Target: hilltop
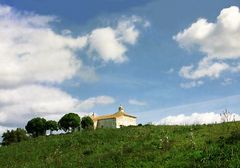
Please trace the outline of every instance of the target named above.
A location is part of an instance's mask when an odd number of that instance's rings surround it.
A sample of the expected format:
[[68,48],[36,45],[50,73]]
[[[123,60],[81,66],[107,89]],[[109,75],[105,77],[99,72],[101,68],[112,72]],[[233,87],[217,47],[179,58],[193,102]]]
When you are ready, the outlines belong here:
[[100,129],[93,131],[88,131],[76,132],[72,134],[67,134],[47,136],[40,137],[8,146],[0,147],[0,167],[23,167],[27,168],[38,167],[124,167],[238,167],[240,164],[240,122],[227,123],[210,125],[180,126],[149,126],[127,127],[119,129]]

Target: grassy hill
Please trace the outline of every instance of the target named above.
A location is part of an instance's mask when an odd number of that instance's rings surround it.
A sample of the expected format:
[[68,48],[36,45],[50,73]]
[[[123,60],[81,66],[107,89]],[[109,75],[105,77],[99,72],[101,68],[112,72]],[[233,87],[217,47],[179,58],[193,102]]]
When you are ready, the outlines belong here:
[[77,132],[73,134],[59,135],[38,138],[5,147],[0,147],[0,167],[6,168],[14,167],[18,168],[63,167],[69,168],[74,167],[91,167],[95,168],[99,167],[103,168],[112,167],[185,167],[240,167],[240,122],[227,123],[213,125],[193,126],[150,126],[128,127],[117,129],[101,129],[94,131],[89,131]]

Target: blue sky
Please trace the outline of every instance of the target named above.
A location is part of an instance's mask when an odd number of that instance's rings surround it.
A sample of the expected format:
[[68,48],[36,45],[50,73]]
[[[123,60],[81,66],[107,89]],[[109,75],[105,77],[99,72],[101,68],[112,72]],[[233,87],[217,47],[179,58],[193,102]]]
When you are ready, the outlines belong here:
[[[2,84],[0,89],[8,94],[7,98],[0,95],[0,106],[4,103],[5,99],[11,99],[14,94],[9,94],[13,92],[19,95],[23,86],[30,93],[32,88],[37,94],[50,94],[53,89],[57,89],[56,98],[60,95],[60,99],[71,103],[78,102],[73,109],[69,103],[66,107],[82,114],[94,112],[99,115],[116,112],[118,106],[122,104],[129,113],[138,116],[138,121],[142,123],[151,122],[158,122],[166,116],[176,116],[180,114],[189,115],[193,113],[206,113],[210,112],[219,113],[226,108],[232,112],[239,114],[240,89],[239,91],[240,63],[240,46],[231,44],[239,40],[240,28],[230,24],[231,19],[234,20],[235,15],[240,2],[236,0],[225,1],[221,0],[205,0],[199,1],[187,0],[183,1],[143,0],[90,0],[85,2],[75,0],[70,2],[58,0],[47,1],[27,0],[18,1],[10,0],[0,0],[1,10],[7,7],[11,7],[10,15],[13,17],[6,17],[4,12],[0,18],[8,21],[10,26],[19,25],[18,33],[27,17],[37,16],[36,23],[26,23],[27,28],[49,30],[64,38],[71,37],[73,42],[65,45],[72,45],[72,50],[65,51],[78,60],[82,62],[83,68],[71,74],[67,73],[69,69],[66,69],[66,76],[61,77],[61,70],[65,68],[58,61],[50,63],[59,67],[60,74],[52,74],[55,81],[41,76],[42,70],[30,68],[23,71],[24,76],[33,75],[30,79],[21,78],[20,82],[10,80],[10,84],[6,85]],[[39,109],[33,110],[31,103],[23,107],[19,102],[15,103],[28,113],[21,114],[22,122],[17,123],[21,126],[25,120],[38,115],[53,118],[62,114],[67,110],[59,112],[52,110],[56,108],[48,107],[41,99],[34,102]],[[4,127],[14,127],[19,126],[6,120],[17,113],[5,104],[0,107],[0,114],[5,117],[0,123]],[[111,36],[111,32],[115,33],[116,46],[106,46],[112,51],[106,50],[104,44]],[[2,74],[10,77],[19,75],[5,70]],[[75,40],[78,38],[88,39],[81,45]],[[40,56],[38,63],[45,63],[47,58]],[[46,16],[50,21],[41,21],[40,16]],[[36,55],[29,55],[26,59],[33,60]],[[52,73],[51,65],[44,70]],[[125,30],[129,30],[129,36],[125,36]],[[54,45],[55,41],[48,41],[49,45]],[[227,9],[224,14],[220,15],[222,9]],[[45,54],[58,53],[52,50]],[[9,108],[11,112],[1,112]],[[226,27],[221,26],[225,23],[230,25]],[[223,42],[212,45],[218,40]],[[224,34],[227,40],[218,34]],[[0,79],[3,84],[6,79]],[[199,18],[206,19],[201,22]],[[230,46],[221,44],[225,42]],[[191,26],[196,23],[192,30]],[[233,26],[234,30],[229,31]],[[71,44],[76,43],[77,47]],[[240,22],[240,19],[235,22]]]

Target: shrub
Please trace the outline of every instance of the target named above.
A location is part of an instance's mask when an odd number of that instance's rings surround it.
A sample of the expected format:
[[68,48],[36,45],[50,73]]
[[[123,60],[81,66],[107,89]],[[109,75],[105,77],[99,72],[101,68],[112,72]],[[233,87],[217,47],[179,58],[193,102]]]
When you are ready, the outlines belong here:
[[227,143],[235,143],[239,141],[240,141],[240,131],[239,130],[231,132],[231,135],[228,139],[227,137],[227,141],[226,139]]
[[2,145],[10,145],[10,144],[19,142],[24,141],[28,139],[28,136],[26,135],[27,133],[24,129],[18,128],[15,130],[10,130],[12,131],[7,130],[7,132],[4,132],[2,136],[3,140],[2,141]]
[[93,129],[94,125],[94,123],[91,117],[87,116],[85,117],[83,117],[81,123],[82,128],[85,129]]

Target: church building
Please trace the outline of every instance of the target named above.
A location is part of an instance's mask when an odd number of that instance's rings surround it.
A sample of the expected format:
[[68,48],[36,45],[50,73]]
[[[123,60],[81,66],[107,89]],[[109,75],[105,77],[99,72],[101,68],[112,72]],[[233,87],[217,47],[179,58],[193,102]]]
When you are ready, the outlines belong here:
[[125,112],[123,107],[121,106],[120,106],[117,112],[113,114],[108,115],[96,116],[95,116],[93,112],[92,118],[94,122],[94,129],[99,128],[120,128],[122,126],[138,125],[136,123],[136,117],[128,114]]

